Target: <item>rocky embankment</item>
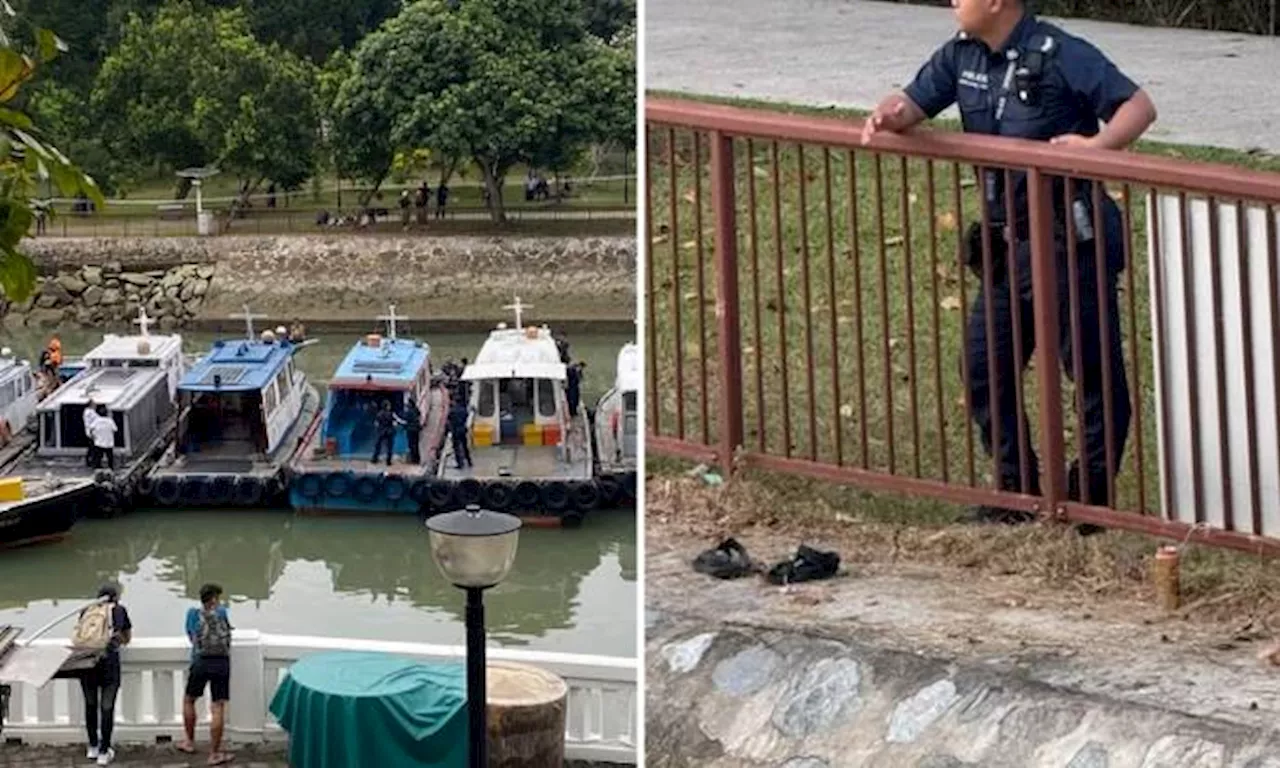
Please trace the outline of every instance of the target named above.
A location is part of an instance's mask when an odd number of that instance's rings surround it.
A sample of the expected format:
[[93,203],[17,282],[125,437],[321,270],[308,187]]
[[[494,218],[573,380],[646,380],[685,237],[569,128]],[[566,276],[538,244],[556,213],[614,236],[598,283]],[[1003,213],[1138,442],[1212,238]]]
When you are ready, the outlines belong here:
[[627,320],[633,318],[636,295],[636,243],[634,238],[450,238],[315,235],[195,238],[55,238],[24,241],[23,248],[34,260],[41,277],[34,295],[26,302],[0,305],[7,325],[49,327],[65,324],[87,326],[133,318],[141,305],[165,328],[187,327],[203,321],[222,321],[248,304],[254,312],[309,321],[365,321],[386,312],[388,303],[417,321],[507,319],[503,307],[516,295],[534,308],[527,315],[534,321]]

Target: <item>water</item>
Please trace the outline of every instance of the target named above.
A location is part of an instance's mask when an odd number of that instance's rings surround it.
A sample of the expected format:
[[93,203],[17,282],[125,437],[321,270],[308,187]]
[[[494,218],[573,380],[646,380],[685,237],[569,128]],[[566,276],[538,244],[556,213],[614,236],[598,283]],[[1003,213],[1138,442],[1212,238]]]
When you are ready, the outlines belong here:
[[[119,581],[139,637],[180,636],[186,607],[194,604],[201,583],[220,583],[231,597],[234,626],[266,632],[460,645],[463,641],[463,594],[442,579],[430,557],[426,531],[414,517],[357,518],[299,517],[287,511],[266,510],[249,512],[141,511],[110,521],[83,520],[62,543],[0,552],[0,621],[33,630],[94,595],[103,580]],[[636,518],[632,510],[598,512],[577,530],[523,529],[516,562],[509,579],[486,594],[486,621],[493,642],[506,646],[563,652],[633,657],[636,653]],[[611,385],[617,352],[626,336],[571,337],[573,355],[588,362],[583,401],[592,404]],[[354,340],[348,335],[316,335],[322,341],[301,353],[299,364],[321,386]],[[439,363],[447,356],[473,357],[484,338],[478,334],[443,334],[428,339]],[[48,335],[25,330],[22,334],[6,333],[2,343],[35,358]],[[67,354],[81,354],[97,342],[99,331],[78,330],[60,334]],[[217,336],[200,332],[187,336],[189,350],[202,350]],[[70,621],[51,635],[69,635]]]

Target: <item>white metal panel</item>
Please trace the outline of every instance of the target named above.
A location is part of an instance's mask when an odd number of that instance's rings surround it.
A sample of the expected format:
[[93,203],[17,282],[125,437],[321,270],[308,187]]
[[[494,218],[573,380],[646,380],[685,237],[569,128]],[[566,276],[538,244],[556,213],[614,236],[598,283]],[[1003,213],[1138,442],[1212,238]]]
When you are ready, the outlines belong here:
[[[1217,203],[1217,253],[1211,249],[1210,210],[1206,199],[1188,199],[1184,223],[1179,196],[1171,193],[1148,198],[1148,241],[1153,265],[1158,252],[1160,270],[1150,270],[1162,505],[1169,518],[1190,524],[1196,523],[1196,483],[1206,524],[1223,529],[1226,504],[1230,503],[1235,530],[1252,533],[1252,511],[1255,503],[1260,507],[1264,535],[1280,538],[1280,423],[1277,419],[1275,368],[1276,345],[1271,318],[1280,308],[1273,305],[1271,288],[1278,265],[1269,263],[1267,209],[1256,205],[1244,207],[1246,265],[1241,275],[1240,209],[1233,203]],[[1259,491],[1255,500],[1250,485],[1250,452],[1256,457]],[[1251,446],[1248,437],[1248,418],[1253,417],[1256,432]],[[1215,272],[1221,288],[1217,306],[1212,292]],[[1250,349],[1243,345],[1246,318],[1250,329]],[[1220,352],[1225,392],[1218,392]],[[1182,227],[1187,226],[1188,255],[1183,252]],[[1246,379],[1252,377],[1253,402],[1247,398]],[[1156,300],[1163,310],[1164,328],[1159,327]],[[1200,476],[1194,474],[1194,452],[1198,451]],[[1225,456],[1221,447],[1223,429],[1227,435]],[[1215,337],[1221,321],[1221,351]],[[1196,388],[1195,408],[1191,397],[1192,381]],[[1184,268],[1184,254],[1190,265],[1189,275]],[[1220,406],[1225,410],[1226,422],[1220,420]]]

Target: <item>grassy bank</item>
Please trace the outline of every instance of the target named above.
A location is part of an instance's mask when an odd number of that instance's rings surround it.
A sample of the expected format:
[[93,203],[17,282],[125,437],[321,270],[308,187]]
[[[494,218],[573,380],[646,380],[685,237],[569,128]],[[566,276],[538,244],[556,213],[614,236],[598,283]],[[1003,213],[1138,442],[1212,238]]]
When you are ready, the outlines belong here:
[[[958,235],[979,216],[978,188],[971,168],[872,153],[738,141],[735,148],[746,444],[752,449],[956,483],[989,485],[992,466],[967,415],[962,365],[965,320],[980,285],[958,258]],[[682,433],[695,439],[715,440],[717,398],[712,219],[706,140],[696,150],[690,133],[652,130],[649,149],[652,198],[649,314],[658,385],[651,395],[650,427],[665,435]],[[1131,217],[1130,262],[1120,281],[1121,323],[1130,387],[1141,393],[1116,488],[1120,508],[1153,510],[1159,507],[1155,396],[1145,188],[1110,184],[1107,188]],[[1280,172],[1280,159],[1216,149],[1143,142],[1138,151]],[[1078,422],[1070,376],[1063,377],[1067,459],[1076,455]],[[860,112],[720,99],[708,101],[854,119]],[[1021,382],[1032,442],[1038,446],[1035,363]],[[913,516],[947,516],[955,510],[932,502],[909,502]],[[811,375],[803,362],[807,357],[816,362]],[[683,415],[676,393],[683,392]]]

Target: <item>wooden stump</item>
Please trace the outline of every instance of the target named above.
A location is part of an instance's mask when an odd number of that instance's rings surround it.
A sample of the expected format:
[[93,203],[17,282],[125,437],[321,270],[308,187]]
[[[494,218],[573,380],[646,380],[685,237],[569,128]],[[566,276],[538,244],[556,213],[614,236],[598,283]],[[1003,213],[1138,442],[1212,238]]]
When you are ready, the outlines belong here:
[[504,662],[489,662],[486,667],[487,719],[489,768],[545,768],[563,765],[568,686],[560,677],[536,667]]

